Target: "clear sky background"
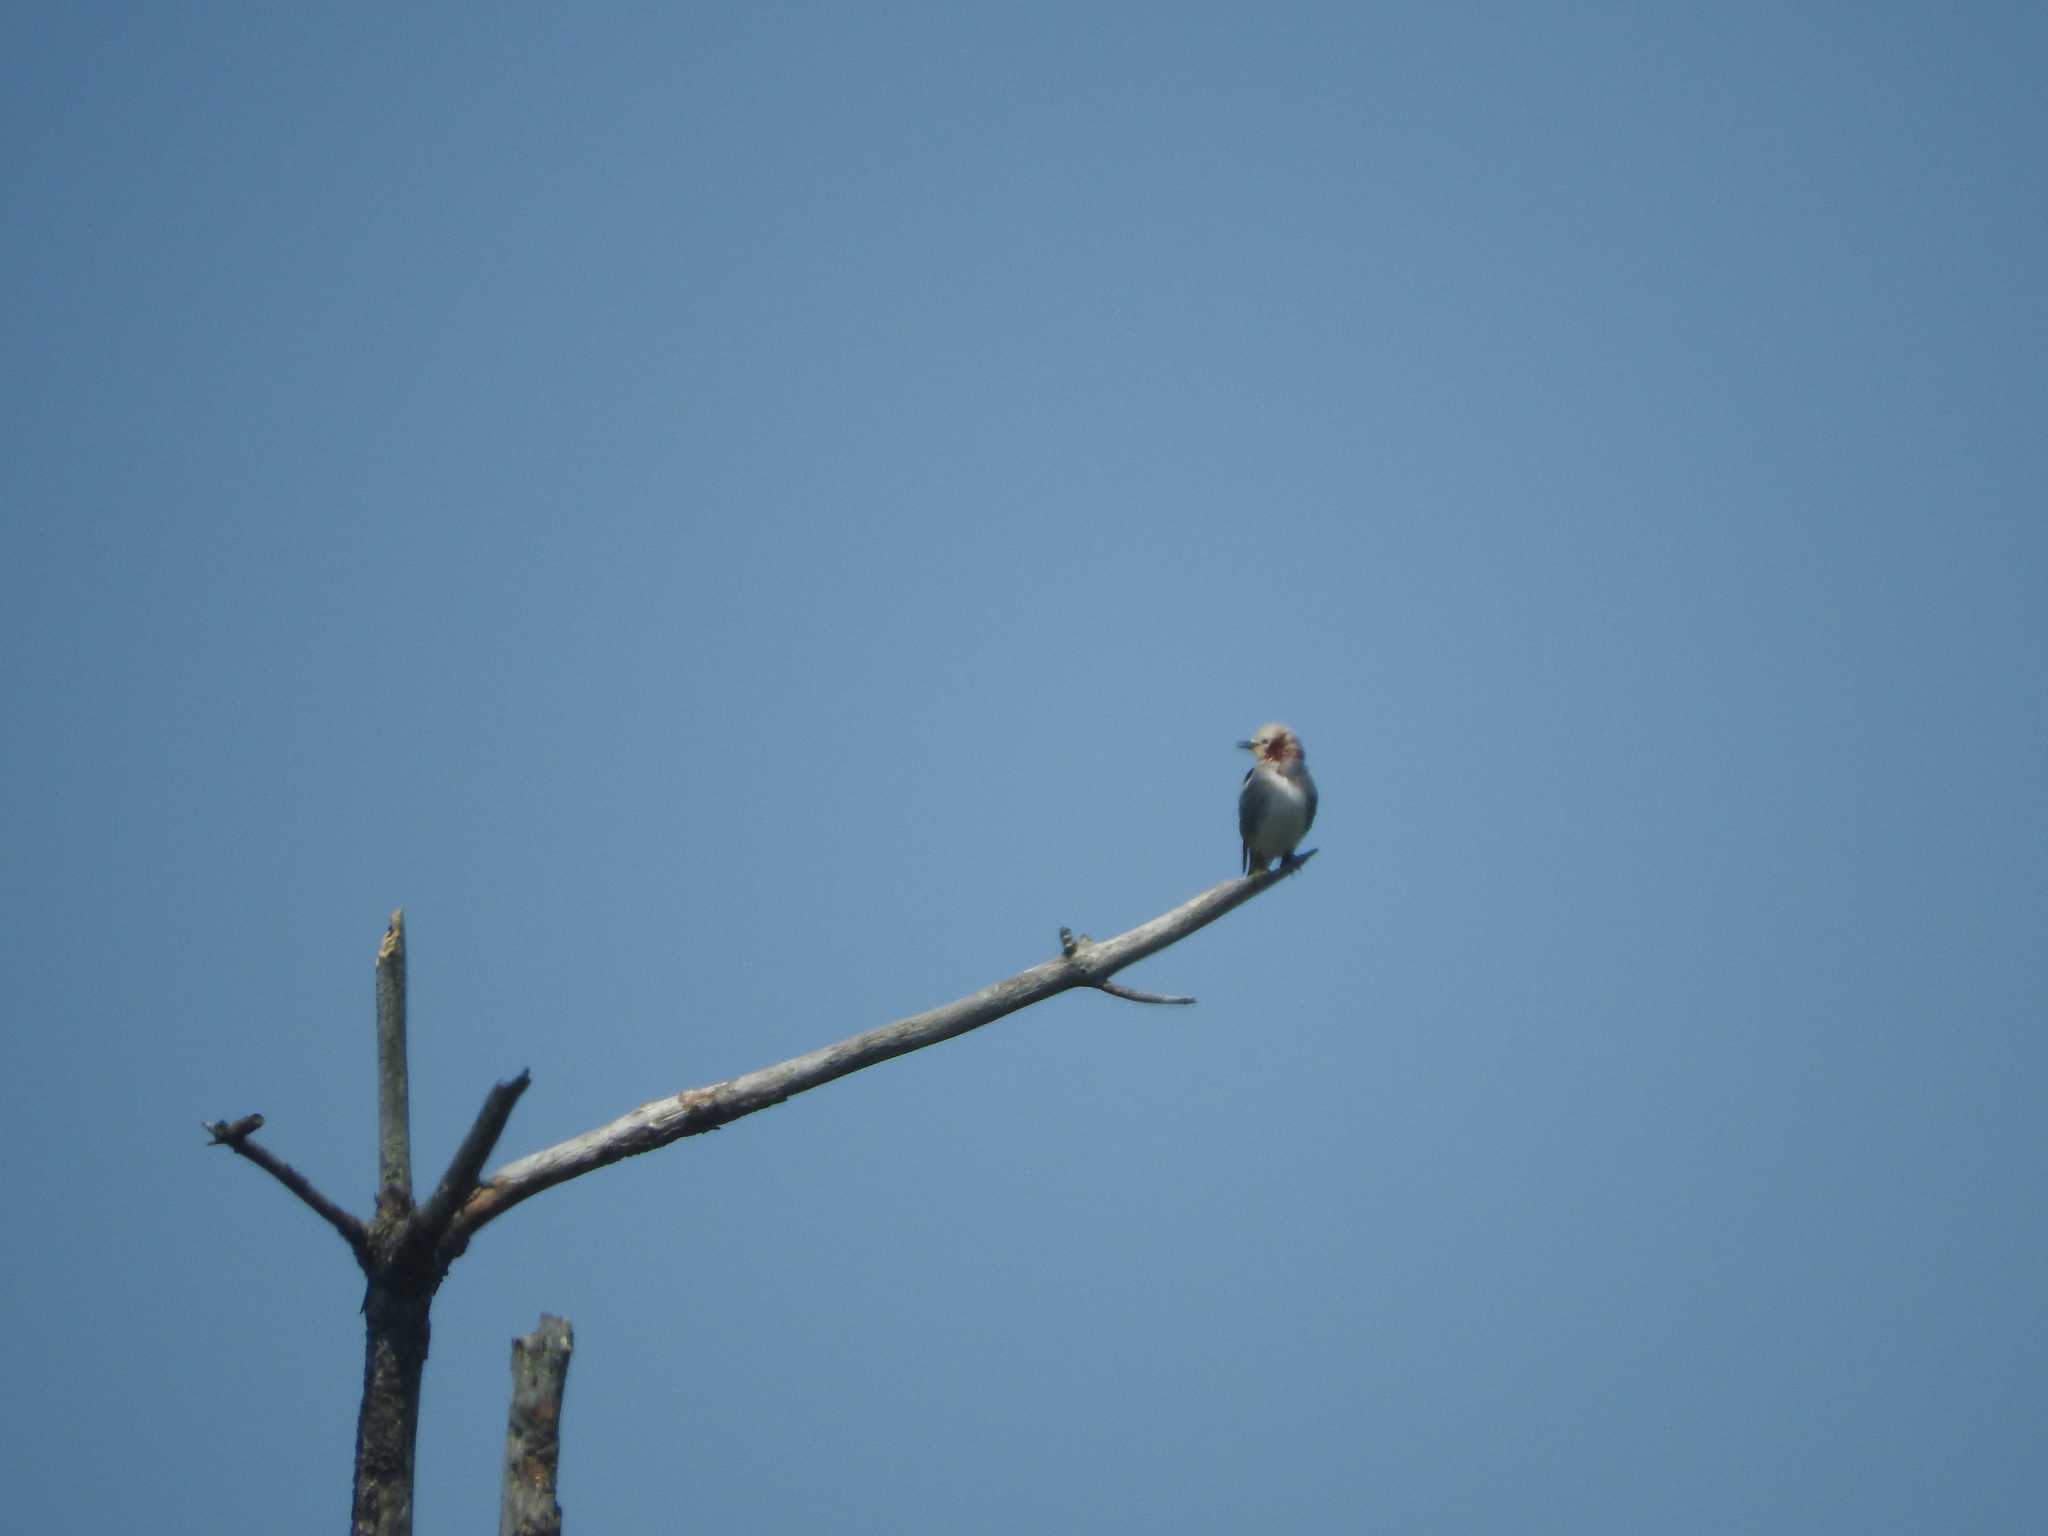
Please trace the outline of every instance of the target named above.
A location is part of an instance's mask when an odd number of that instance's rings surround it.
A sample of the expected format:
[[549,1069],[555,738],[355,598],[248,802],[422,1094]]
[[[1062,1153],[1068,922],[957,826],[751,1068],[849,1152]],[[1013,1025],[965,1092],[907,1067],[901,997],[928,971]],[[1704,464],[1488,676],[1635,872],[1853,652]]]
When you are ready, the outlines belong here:
[[759,6],[30,7],[0,22],[6,237],[0,244],[5,1121],[12,1152],[0,1460],[21,1531],[336,1530],[344,1519],[360,1365],[360,1278],[337,1239],[253,1169],[203,1145],[200,1120],[264,1111],[267,1144],[359,1211],[374,1180],[371,959],[390,907],[409,912],[418,1176],[436,1176],[491,1080],[533,1069],[499,1159],[968,991],[1053,954],[1059,925],[1116,933],[1235,873],[1236,740],[1268,718],[1295,725],[1324,792],[1313,867],[1125,979],[1201,999],[1179,1011],[1077,995],[537,1199],[482,1235],[439,1298],[420,1450],[419,1530],[491,1527],[512,1339],[547,1309],[574,1320],[561,1494],[574,1532],[2021,1531],[2043,1520],[2048,773],[2046,24],[2039,6]]

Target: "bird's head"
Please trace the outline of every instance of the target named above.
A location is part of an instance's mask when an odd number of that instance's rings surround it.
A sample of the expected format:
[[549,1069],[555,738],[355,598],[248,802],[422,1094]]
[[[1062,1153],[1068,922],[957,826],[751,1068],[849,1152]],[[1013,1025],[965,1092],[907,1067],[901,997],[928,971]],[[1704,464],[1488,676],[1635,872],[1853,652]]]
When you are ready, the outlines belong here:
[[1237,743],[1238,748],[1252,751],[1256,761],[1277,764],[1303,760],[1304,755],[1299,738],[1286,725],[1269,723],[1260,727],[1251,739]]

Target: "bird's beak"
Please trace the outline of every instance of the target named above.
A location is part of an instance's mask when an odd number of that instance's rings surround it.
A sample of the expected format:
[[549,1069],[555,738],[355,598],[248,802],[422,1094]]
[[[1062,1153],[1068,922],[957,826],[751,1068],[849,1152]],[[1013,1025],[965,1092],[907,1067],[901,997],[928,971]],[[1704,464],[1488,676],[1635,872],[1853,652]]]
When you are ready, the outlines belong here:
[[1242,740],[1234,744],[1238,749],[1251,750],[1253,747],[1253,742],[1249,740]]

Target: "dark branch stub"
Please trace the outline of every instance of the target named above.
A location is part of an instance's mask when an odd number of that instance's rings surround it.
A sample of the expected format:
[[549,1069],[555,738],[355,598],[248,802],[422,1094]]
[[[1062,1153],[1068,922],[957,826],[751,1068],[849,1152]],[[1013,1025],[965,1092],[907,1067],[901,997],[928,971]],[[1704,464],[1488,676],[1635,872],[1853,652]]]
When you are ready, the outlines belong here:
[[252,1113],[233,1122],[219,1121],[208,1123],[202,1122],[202,1128],[210,1133],[212,1145],[232,1144],[244,1140],[265,1124],[265,1117],[260,1113]]
[[478,1188],[482,1170],[502,1135],[515,1105],[531,1083],[530,1072],[523,1070],[514,1078],[494,1085],[433,1194],[407,1221],[401,1247],[409,1254],[424,1254],[441,1244],[457,1212]]
[[267,1172],[338,1232],[361,1264],[369,1264],[369,1233],[364,1223],[317,1190],[306,1177],[250,1138],[265,1123],[262,1114],[249,1114],[233,1122],[221,1121],[202,1124],[212,1137],[209,1144],[223,1146]]

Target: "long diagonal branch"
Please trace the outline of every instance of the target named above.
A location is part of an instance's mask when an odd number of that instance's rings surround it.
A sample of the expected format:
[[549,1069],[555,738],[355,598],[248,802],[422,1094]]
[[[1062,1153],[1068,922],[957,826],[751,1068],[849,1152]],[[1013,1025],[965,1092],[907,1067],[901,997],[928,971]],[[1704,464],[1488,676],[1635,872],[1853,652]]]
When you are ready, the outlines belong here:
[[549,1188],[612,1163],[730,1123],[859,1070],[957,1036],[1066,991],[1082,987],[1101,988],[1117,972],[1200,930],[1290,875],[1313,855],[1313,851],[1287,860],[1273,870],[1222,883],[1174,909],[1118,936],[1099,942],[1063,935],[1063,954],[951,1003],[865,1032],[798,1057],[722,1082],[651,1101],[606,1124],[500,1167],[468,1198],[443,1241],[443,1261],[457,1257],[478,1230],[516,1205]]

